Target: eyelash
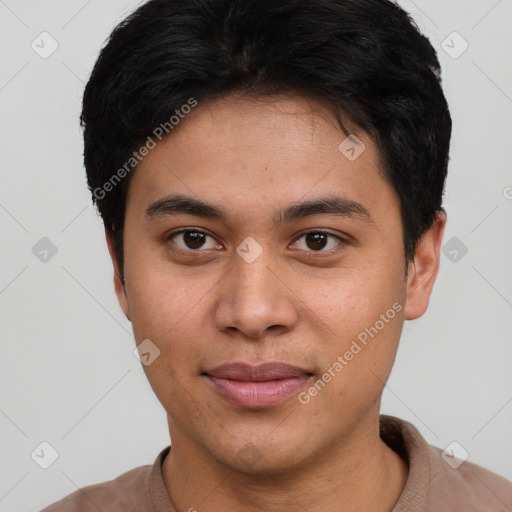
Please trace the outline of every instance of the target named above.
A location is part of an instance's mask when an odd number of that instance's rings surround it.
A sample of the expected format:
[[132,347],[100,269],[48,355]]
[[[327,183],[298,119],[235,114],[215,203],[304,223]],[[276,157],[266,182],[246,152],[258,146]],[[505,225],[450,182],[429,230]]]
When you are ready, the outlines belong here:
[[[348,242],[346,240],[339,236],[326,231],[318,230],[310,230],[300,234],[294,240],[293,244],[296,244],[298,240],[310,234],[321,234],[326,235],[331,238],[337,239],[339,241],[339,245],[333,249],[325,250],[301,250],[313,254],[322,254],[331,255],[341,250],[340,244],[342,246]],[[172,241],[172,239],[181,234],[188,233],[199,233],[211,238],[214,239],[214,237],[208,233],[200,229],[193,229],[187,228],[176,231],[169,234],[165,237],[165,241]],[[180,252],[191,253],[201,253],[206,252],[206,250],[196,249],[184,249],[178,246],[175,250]]]

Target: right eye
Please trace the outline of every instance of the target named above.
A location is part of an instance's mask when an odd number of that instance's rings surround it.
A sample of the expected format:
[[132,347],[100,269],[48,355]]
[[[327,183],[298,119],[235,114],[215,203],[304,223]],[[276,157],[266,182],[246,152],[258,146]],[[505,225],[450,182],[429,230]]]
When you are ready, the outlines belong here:
[[209,250],[221,247],[212,236],[205,232],[197,229],[179,229],[181,230],[170,233],[166,238],[168,241],[172,241],[173,244],[177,246],[180,250],[190,252],[204,252],[199,250],[200,249]]

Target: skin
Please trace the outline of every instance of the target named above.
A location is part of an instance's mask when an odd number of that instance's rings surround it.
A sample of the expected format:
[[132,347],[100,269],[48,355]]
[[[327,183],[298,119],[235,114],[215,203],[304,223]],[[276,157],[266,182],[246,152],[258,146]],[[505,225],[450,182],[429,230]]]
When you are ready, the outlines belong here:
[[[379,152],[369,135],[354,131],[367,147],[355,161],[349,161],[337,147],[346,138],[329,109],[315,100],[294,96],[257,99],[237,96],[201,103],[140,163],[129,185],[124,235],[125,285],[116,263],[112,238],[106,235],[114,266],[114,282],[120,305],[132,324],[137,345],[147,338],[159,348],[161,354],[145,370],[151,386],[167,413],[172,449],[162,466],[166,489],[177,511],[226,511],[391,511],[407,480],[408,466],[379,436],[379,412],[382,391],[394,361],[404,320],[416,319],[426,311],[439,266],[440,247],[446,219],[442,212],[420,242],[414,260],[406,265],[398,197],[379,169]],[[279,360],[305,369],[314,374],[308,388],[347,351],[360,332],[371,326],[397,302],[403,308],[307,405],[293,396],[277,406],[251,410],[230,404],[205,381],[203,370],[238,360],[254,364]],[[320,214],[275,225],[276,212],[293,204],[335,194],[364,205],[372,221],[355,216]],[[147,206],[175,192],[225,208],[225,221],[188,214],[146,216]],[[263,252],[249,264],[235,250],[248,235],[256,240]],[[179,228],[200,229],[210,235],[190,249],[185,236],[168,236]],[[301,235],[309,231],[330,233],[324,248]]]

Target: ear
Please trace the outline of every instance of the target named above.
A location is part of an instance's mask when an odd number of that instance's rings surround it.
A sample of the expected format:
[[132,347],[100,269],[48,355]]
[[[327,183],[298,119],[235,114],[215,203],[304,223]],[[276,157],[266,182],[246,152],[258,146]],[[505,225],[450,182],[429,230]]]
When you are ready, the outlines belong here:
[[122,273],[119,267],[116,256],[114,236],[112,232],[106,229],[105,231],[106,240],[114,271],[114,286],[116,295],[121,308],[128,320],[131,320],[129,311],[130,310],[123,278]]
[[423,315],[427,309],[429,303],[429,299],[439,270],[441,245],[446,222],[446,215],[444,211],[440,211],[437,215],[436,219],[431,227],[422,237],[418,244],[413,261],[408,264],[407,293],[405,311],[404,315],[406,320],[413,320]]

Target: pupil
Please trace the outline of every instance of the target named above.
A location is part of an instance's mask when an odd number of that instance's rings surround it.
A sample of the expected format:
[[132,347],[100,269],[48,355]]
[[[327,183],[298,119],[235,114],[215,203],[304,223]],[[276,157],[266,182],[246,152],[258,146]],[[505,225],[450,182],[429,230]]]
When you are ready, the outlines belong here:
[[307,244],[311,249],[315,250],[319,250],[325,247],[326,243],[327,237],[325,234],[321,233],[308,233],[307,236],[306,241],[307,239]]
[[201,247],[203,245],[204,241],[204,235],[203,233],[193,232],[186,232],[184,235],[185,244],[190,248],[196,249]]

